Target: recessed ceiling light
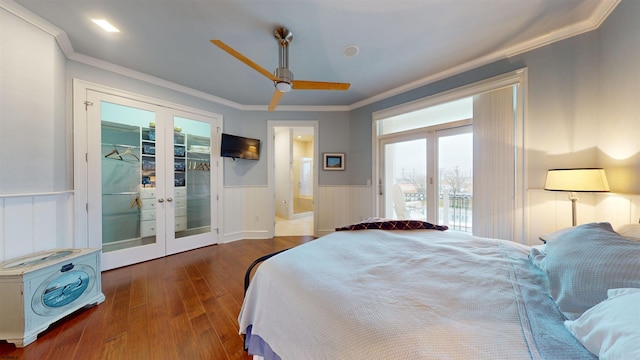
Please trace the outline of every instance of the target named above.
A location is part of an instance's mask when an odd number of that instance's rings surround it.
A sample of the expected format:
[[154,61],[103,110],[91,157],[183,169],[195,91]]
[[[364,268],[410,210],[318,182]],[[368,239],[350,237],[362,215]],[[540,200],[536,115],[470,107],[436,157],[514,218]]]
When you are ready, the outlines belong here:
[[350,46],[346,46],[343,50],[343,55],[347,57],[354,57],[359,54],[359,49],[357,46],[353,45],[348,45]]
[[99,26],[104,30],[108,32],[120,32],[120,30],[115,27],[108,22],[107,20],[103,19],[91,19],[93,22]]

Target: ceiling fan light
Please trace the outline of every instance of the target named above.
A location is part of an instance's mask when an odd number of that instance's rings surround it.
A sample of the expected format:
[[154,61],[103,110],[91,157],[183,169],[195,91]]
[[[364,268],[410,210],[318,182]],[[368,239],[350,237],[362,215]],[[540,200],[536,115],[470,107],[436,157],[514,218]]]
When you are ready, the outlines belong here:
[[289,92],[292,88],[292,87],[291,83],[285,82],[276,82],[275,86],[277,90],[281,91],[282,92]]

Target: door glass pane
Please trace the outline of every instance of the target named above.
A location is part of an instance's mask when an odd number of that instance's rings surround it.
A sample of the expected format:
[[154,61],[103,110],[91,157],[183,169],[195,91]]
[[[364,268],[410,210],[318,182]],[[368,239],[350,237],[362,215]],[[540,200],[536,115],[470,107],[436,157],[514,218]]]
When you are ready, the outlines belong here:
[[439,224],[447,225],[452,229],[471,232],[472,228],[473,173],[473,137],[471,131],[462,134],[438,136],[438,192],[440,199],[438,209]]
[[174,116],[174,185],[175,235],[176,239],[192,235],[211,232],[212,205],[211,194],[211,125],[206,122]]
[[155,182],[155,148],[152,142],[141,142],[143,135],[149,138],[153,132],[149,130],[150,124],[155,124],[155,112],[102,101],[101,106],[101,143],[102,233],[103,251],[106,252],[154,243],[156,242],[155,231],[155,197],[148,199],[144,197],[144,193],[140,191],[141,187],[152,186]]
[[426,207],[427,179],[426,158],[427,140],[423,138],[415,140],[396,142],[384,145],[384,172],[386,192],[385,201],[385,216],[397,219],[403,219],[426,220],[427,214]]

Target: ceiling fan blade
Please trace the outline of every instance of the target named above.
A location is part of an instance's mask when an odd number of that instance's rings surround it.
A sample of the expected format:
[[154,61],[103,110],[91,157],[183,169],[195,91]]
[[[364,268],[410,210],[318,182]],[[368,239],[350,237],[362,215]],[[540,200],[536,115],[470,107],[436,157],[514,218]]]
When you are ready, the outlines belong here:
[[284,94],[285,93],[280,91],[276,89],[275,89],[270,102],[268,109],[268,111],[272,112],[275,108],[279,102],[281,98]]
[[350,86],[350,83],[327,82],[299,80],[292,80],[292,86],[294,90],[348,90]]
[[264,75],[266,77],[273,81],[278,81],[278,78],[270,72],[231,47],[219,40],[210,40],[210,42],[217,46],[234,57],[236,58],[250,67]]

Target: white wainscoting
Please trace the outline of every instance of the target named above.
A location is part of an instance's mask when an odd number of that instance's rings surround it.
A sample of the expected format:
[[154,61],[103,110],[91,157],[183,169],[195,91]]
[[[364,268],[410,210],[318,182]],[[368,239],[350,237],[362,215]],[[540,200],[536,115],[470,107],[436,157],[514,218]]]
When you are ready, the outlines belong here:
[[[593,222],[609,222],[615,228],[628,223],[638,223],[640,216],[640,195],[636,195],[609,193],[578,193],[579,198],[576,211],[578,224]],[[529,199],[529,219],[528,240],[530,245],[540,244],[539,237],[544,234],[572,226],[572,216],[571,203],[566,192],[553,192],[540,189],[529,189],[528,193]]]
[[68,191],[47,193],[15,195],[0,195],[0,261],[6,260],[33,253],[58,248],[69,248],[74,247],[73,226],[73,191]]
[[[0,261],[54,248],[85,247],[87,244],[74,244],[73,227],[73,191],[38,194],[12,195],[0,195]],[[244,239],[259,239],[268,237],[274,221],[270,217],[268,188],[264,186],[225,187],[222,200],[224,205],[222,242]],[[374,215],[372,188],[368,186],[321,186],[318,190],[318,237],[333,232],[335,228],[363,220]],[[626,223],[638,222],[640,218],[640,195],[633,195],[609,193],[582,193],[577,204],[578,224],[596,221],[606,221],[611,223],[615,228]],[[538,237],[546,233],[571,226],[571,205],[567,193],[530,189],[528,193],[530,207],[529,211],[528,244],[539,244]]]
[[[269,197],[274,195],[269,194],[267,186],[248,186],[224,187],[223,198],[223,233],[220,242],[226,242],[244,239],[258,239],[267,238],[273,230],[274,220],[271,216]],[[338,227],[350,224],[371,217],[373,213],[372,187],[368,186],[320,186],[318,190],[318,197],[316,201],[318,212],[317,236],[321,236],[333,232]]]
[[263,239],[269,237],[269,229],[274,226],[274,218],[270,218],[268,209],[269,201],[268,186],[238,186],[236,187],[224,187],[223,194],[223,210],[222,221],[223,221],[221,242],[226,242],[244,239]]
[[374,213],[372,190],[372,186],[320,186],[319,189],[318,207],[319,215],[317,235],[320,236],[334,232],[336,227],[340,227],[360,221],[372,216]]

